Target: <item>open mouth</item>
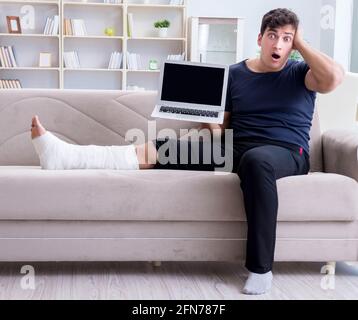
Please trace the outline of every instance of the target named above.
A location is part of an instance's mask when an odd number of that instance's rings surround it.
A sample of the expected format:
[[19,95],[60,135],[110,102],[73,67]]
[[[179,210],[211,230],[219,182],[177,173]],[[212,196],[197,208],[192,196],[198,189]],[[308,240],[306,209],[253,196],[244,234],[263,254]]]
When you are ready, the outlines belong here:
[[273,55],[272,53],[272,58],[276,60],[279,60],[281,56],[275,53]]

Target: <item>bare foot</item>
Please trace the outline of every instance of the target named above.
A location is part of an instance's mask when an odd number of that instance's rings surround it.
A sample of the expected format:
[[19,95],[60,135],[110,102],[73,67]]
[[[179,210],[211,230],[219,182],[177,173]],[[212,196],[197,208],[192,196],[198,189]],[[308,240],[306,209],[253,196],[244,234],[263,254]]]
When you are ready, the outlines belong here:
[[33,139],[38,137],[46,133],[46,131],[45,129],[40,122],[38,116],[34,116],[32,119],[31,132],[31,138]]

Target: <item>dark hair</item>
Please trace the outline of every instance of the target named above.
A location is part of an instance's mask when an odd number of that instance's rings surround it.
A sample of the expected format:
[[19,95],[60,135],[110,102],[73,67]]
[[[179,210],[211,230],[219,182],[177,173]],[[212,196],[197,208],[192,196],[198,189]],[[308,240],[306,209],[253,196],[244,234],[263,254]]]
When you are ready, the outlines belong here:
[[282,27],[288,25],[292,25],[296,31],[297,29],[299,24],[299,20],[296,14],[293,12],[287,9],[283,8],[279,8],[270,11],[263,16],[261,27],[261,35],[263,35],[267,28],[269,28],[274,29],[278,27]]

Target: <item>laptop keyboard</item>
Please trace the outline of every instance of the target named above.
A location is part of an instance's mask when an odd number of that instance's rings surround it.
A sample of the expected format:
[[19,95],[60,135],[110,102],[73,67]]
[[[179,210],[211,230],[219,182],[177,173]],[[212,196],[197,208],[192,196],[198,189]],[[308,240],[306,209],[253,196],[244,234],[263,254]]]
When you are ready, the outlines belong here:
[[210,111],[204,110],[192,109],[188,109],[175,107],[165,106],[161,106],[159,110],[160,112],[177,114],[190,115],[207,117],[216,118],[218,118],[219,112]]

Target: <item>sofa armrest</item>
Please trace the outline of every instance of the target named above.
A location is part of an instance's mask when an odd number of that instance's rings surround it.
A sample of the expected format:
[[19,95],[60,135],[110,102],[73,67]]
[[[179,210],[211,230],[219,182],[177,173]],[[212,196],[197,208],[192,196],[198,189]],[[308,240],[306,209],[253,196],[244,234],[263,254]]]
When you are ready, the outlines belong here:
[[328,130],[322,135],[323,151],[324,172],[341,174],[353,178],[358,182],[358,131],[335,129],[337,130]]

